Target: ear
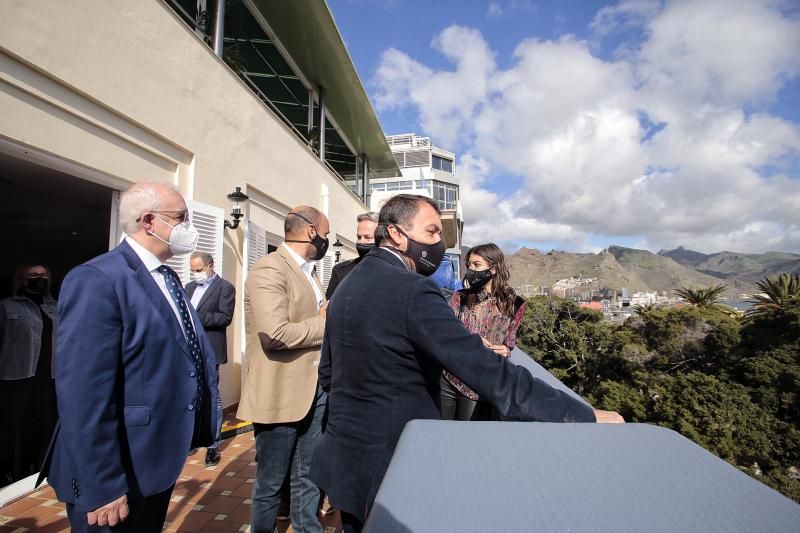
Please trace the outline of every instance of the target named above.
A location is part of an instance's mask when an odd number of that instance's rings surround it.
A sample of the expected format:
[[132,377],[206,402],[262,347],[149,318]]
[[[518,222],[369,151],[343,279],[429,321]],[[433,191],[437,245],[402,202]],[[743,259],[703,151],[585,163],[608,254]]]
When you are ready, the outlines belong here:
[[497,274],[497,270],[494,266],[490,268],[490,272],[492,276],[495,276]]
[[141,222],[144,229],[148,231],[152,231],[154,224],[155,214],[151,213],[146,213],[141,216]]
[[400,244],[403,236],[394,224],[387,226],[387,233],[389,237],[393,244],[398,245]]

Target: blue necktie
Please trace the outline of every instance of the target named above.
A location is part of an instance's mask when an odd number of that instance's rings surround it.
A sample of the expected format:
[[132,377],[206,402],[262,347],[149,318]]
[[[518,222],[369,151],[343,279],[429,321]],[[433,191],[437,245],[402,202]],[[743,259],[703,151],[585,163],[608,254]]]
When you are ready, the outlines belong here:
[[196,401],[198,408],[202,402],[205,378],[205,372],[202,353],[199,343],[183,293],[183,290],[175,272],[165,265],[161,265],[158,270],[164,277],[168,291],[179,312],[182,325],[196,371],[197,377],[197,396]]

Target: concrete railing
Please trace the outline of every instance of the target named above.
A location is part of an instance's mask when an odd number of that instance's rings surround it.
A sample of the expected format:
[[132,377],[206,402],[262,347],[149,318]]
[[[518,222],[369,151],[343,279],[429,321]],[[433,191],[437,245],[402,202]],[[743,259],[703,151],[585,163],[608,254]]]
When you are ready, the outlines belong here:
[[[650,532],[800,532],[800,505],[749,476],[674,431],[647,424],[617,425],[413,420],[405,428],[364,528],[367,533],[388,533],[462,531],[522,532],[527,531],[564,531],[601,533]],[[545,381],[578,397],[521,351],[515,350],[511,359]]]

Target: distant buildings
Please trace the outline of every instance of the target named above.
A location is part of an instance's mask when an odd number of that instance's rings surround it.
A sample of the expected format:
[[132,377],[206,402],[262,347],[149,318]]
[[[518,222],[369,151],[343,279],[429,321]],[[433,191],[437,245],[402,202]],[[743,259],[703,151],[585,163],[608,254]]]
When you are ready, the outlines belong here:
[[565,298],[575,301],[583,308],[604,312],[607,318],[616,321],[623,321],[634,314],[636,308],[652,305],[666,307],[678,304],[681,299],[669,296],[663,290],[661,293],[640,291],[631,292],[628,288],[612,289],[604,286],[599,278],[580,278],[574,277],[557,280],[551,287],[529,285],[522,285],[514,288],[518,295],[527,298],[538,296],[547,296]]
[[458,179],[456,175],[456,163],[455,154],[433,144],[429,137],[422,137],[412,133],[386,136],[386,140],[401,171],[401,177],[375,177],[369,181],[369,204],[372,210],[378,211],[385,200],[399,193],[420,194],[436,200],[442,212],[443,238],[448,247],[446,256],[453,264],[456,275],[460,275],[460,261],[463,227],[463,223]]

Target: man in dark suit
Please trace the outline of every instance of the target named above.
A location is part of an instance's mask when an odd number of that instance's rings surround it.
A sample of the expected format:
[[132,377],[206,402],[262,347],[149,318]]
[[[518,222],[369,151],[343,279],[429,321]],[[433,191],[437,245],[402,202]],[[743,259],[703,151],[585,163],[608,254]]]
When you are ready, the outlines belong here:
[[326,293],[326,297],[329,301],[339,284],[361,260],[375,244],[375,240],[374,235],[378,220],[378,214],[374,212],[370,212],[357,215],[357,235],[356,246],[358,257],[354,259],[345,261],[334,266],[331,274]]
[[196,313],[188,303],[176,274],[163,263],[174,255],[193,251],[198,239],[183,198],[174,186],[140,183],[120,195],[119,218],[127,237],[114,249],[70,271],[63,283],[58,306],[59,322],[55,379],[60,420],[42,469],[60,500],[65,502],[73,532],[110,530],[115,525],[114,531],[161,532],[172,491],[191,446],[209,446],[213,441],[216,424],[217,380],[214,354]]
[[[194,252],[191,257],[190,264],[193,279],[186,287],[186,293],[198,315],[215,354],[217,373],[219,378],[219,365],[227,363],[227,342],[226,331],[232,320],[235,306],[235,289],[233,285],[218,275],[214,270],[214,260],[211,254],[204,252]],[[218,411],[218,426],[216,430],[215,442],[207,450],[205,461],[206,466],[216,466],[220,460],[218,448],[221,436],[222,414],[222,404],[220,396],[217,407]]]
[[399,195],[391,198],[380,211],[375,247],[340,285],[328,308],[319,380],[329,394],[327,426],[312,459],[311,478],[327,493],[332,505],[341,510],[344,531],[359,531],[378,490],[404,425],[411,419],[438,419],[439,376],[443,367],[459,377],[508,418],[529,421],[623,422],[618,414],[595,410],[552,387],[485,347],[479,335],[470,334],[454,315],[435,283],[426,277],[437,269],[444,254],[439,207],[436,202],[423,196]]

